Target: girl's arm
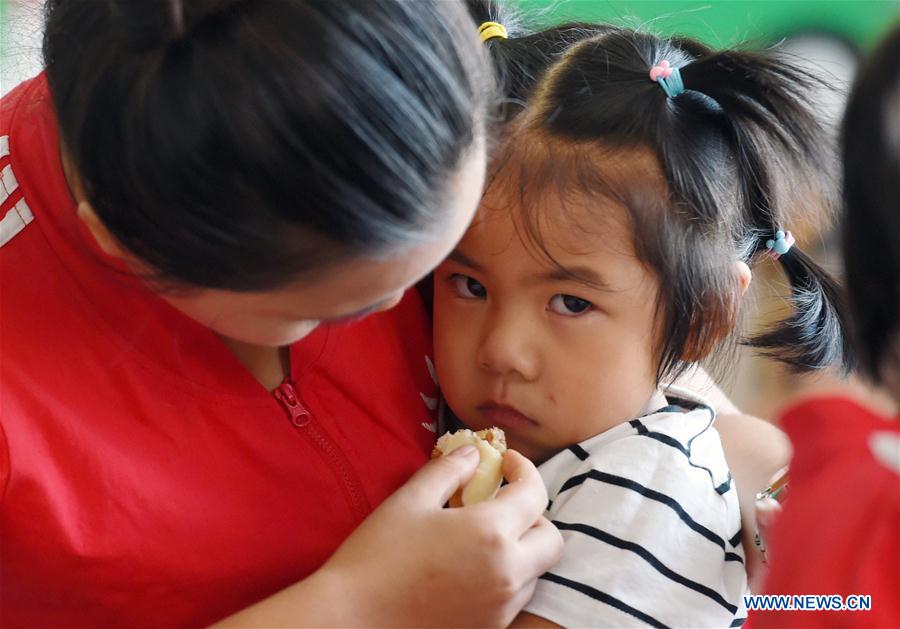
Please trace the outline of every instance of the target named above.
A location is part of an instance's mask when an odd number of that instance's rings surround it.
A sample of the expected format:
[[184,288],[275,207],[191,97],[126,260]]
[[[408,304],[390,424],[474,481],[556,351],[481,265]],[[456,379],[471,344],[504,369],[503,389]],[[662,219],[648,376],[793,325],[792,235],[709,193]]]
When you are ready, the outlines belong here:
[[492,501],[456,509],[442,508],[451,494],[472,476],[479,457],[473,448],[460,448],[450,455],[431,462],[372,513],[341,546],[318,572],[221,622],[219,626],[306,626],[329,627],[372,626],[506,626],[531,597],[536,579],[556,562],[562,553],[562,539],[555,527],[542,517],[548,496],[535,466],[513,450],[504,454],[503,471],[509,482]]

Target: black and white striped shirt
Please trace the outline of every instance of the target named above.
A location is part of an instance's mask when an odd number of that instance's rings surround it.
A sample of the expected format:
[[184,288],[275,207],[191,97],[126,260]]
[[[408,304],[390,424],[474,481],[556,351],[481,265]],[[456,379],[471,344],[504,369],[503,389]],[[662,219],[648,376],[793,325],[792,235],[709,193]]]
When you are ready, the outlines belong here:
[[564,450],[539,467],[551,500],[546,515],[560,529],[566,543],[563,559],[539,580],[534,597],[524,610],[566,627],[623,627],[627,626],[708,627],[740,626],[746,616],[742,597],[747,588],[738,500],[717,431],[712,426],[715,416],[711,406],[686,391],[668,389],[664,408],[611,429]]

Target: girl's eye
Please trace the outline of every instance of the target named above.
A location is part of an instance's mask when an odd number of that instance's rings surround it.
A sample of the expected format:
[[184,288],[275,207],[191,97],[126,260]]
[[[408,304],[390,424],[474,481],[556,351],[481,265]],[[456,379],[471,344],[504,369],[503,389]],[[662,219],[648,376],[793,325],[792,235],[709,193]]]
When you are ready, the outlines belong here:
[[549,304],[550,311],[566,316],[577,316],[589,311],[592,307],[592,303],[580,298],[569,295],[558,294],[553,297]]
[[478,281],[468,276],[460,274],[453,274],[450,279],[457,295],[463,298],[474,299],[484,299],[487,294],[486,288]]

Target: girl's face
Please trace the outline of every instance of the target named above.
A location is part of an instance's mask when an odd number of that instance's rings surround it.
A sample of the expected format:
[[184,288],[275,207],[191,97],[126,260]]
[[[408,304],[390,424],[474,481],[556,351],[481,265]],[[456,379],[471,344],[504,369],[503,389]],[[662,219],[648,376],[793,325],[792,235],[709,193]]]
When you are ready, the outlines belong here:
[[[636,257],[625,209],[610,203],[607,208],[587,207],[566,207],[567,219],[545,220],[540,234],[546,251],[564,268],[560,269],[523,243],[511,218],[513,213],[489,191],[479,214],[458,246],[435,272],[435,359],[441,391],[458,417],[473,430],[497,425],[505,430],[509,445],[539,464],[560,450],[638,415],[655,390],[656,359],[653,349],[658,330],[655,322],[656,276]],[[561,216],[560,209],[547,206],[541,218]],[[576,227],[591,224],[590,233]]]

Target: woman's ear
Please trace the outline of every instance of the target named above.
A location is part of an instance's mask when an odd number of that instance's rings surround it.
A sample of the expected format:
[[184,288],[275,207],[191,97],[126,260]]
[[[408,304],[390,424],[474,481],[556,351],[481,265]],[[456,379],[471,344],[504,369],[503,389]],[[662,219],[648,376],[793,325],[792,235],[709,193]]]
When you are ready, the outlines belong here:
[[126,252],[104,224],[103,224],[90,204],[86,201],[81,201],[78,205],[77,212],[79,219],[83,222],[90,232],[100,248],[108,255],[114,258],[123,260],[126,259]]

